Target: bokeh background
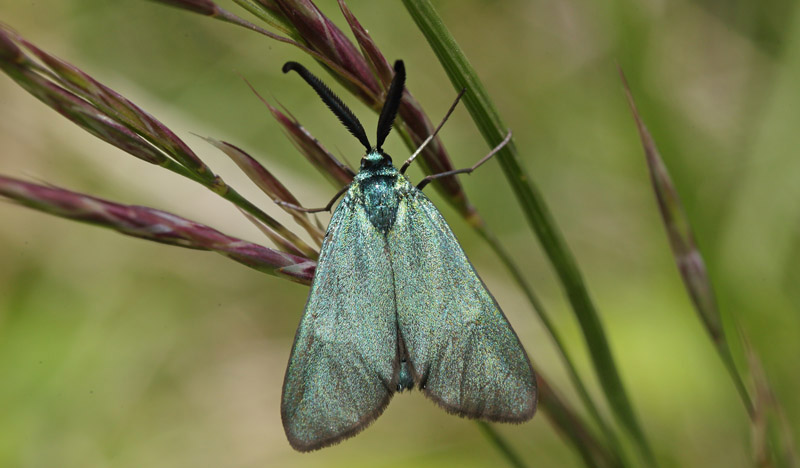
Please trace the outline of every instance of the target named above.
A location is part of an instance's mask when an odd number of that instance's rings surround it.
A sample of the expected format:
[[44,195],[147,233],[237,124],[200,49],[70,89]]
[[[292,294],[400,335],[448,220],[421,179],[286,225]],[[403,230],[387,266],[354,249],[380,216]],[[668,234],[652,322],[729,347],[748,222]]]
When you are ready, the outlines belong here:
[[[800,433],[800,313],[800,157],[800,11],[792,0],[718,2],[713,0],[518,1],[442,0],[434,3],[485,83],[515,137],[525,165],[540,186],[580,264],[597,303],[631,399],[663,466],[751,466],[751,434],[746,414],[682,287],[657,210],[638,138],[615,69],[615,60],[625,69],[643,115],[672,174],[704,254],[724,317],[738,321],[760,357],[795,434]],[[42,467],[489,466],[504,462],[471,422],[444,413],[416,392],[397,396],[382,417],[358,437],[310,455],[297,454],[286,443],[279,417],[280,390],[294,332],[308,288],[252,271],[220,256],[158,245],[0,202],[0,466]],[[242,146],[276,173],[309,206],[323,205],[335,190],[306,163],[240,78],[248,78],[268,99],[282,103],[329,148],[354,165],[363,151],[300,79],[279,72],[285,60],[298,60],[321,70],[299,51],[238,28],[147,1],[62,0],[1,2],[0,19],[35,44],[75,64],[146,109],[179,134],[218,172],[282,221],[292,222],[244,179],[227,159],[192,133],[228,140]],[[0,77],[0,174],[50,183],[121,202],[162,208],[256,242],[268,242],[233,207],[196,185],[99,142],[34,99],[4,75]],[[567,338],[582,373],[599,396],[582,338],[563,296],[498,167],[491,162],[462,181],[473,202],[518,261]],[[441,117],[456,94],[437,61],[400,2],[351,0],[348,4],[390,60],[405,59],[409,87],[434,121]],[[512,322],[535,364],[571,402],[577,402],[549,338],[502,266],[467,224],[429,190]],[[582,466],[542,414],[523,426],[496,426],[531,466]],[[457,167],[469,166],[489,150],[462,107],[441,133]],[[335,2],[319,0],[319,8],[350,34]],[[345,99],[371,130],[376,116],[349,96]],[[409,154],[395,134],[385,147],[399,161]]]

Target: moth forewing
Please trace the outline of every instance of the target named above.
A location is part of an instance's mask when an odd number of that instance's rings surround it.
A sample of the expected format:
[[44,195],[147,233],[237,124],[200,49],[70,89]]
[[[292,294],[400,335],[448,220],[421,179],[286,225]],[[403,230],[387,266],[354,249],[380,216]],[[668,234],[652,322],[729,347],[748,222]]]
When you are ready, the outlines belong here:
[[333,214],[321,250],[319,261],[304,313],[297,331],[284,382],[281,410],[284,427],[291,445],[297,450],[306,451],[325,447],[357,433],[381,414],[391,398],[398,374],[396,309],[386,239],[370,223],[359,197],[359,186],[353,185]]
[[401,198],[393,227],[387,235],[395,286],[399,335],[407,350],[415,384],[428,396],[451,412],[469,417],[508,422],[522,422],[533,417],[536,405],[536,381],[531,365],[519,340],[497,303],[475,271],[443,217],[429,199],[402,176],[397,185]]

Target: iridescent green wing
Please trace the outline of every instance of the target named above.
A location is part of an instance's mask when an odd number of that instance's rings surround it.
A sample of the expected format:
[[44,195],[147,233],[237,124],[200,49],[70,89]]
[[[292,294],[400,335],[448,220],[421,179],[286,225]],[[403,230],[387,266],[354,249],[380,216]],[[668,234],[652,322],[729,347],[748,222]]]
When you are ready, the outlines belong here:
[[522,346],[498,305],[476,273],[445,220],[428,198],[402,177],[398,182],[398,190],[403,194],[394,225],[387,237],[395,280],[398,322],[401,337],[407,350],[415,383],[425,394],[450,412],[469,417],[497,421],[522,422],[532,417],[536,407],[536,384],[532,368]]
[[358,187],[350,189],[332,216],[302,320],[298,328],[284,382],[281,411],[284,427],[289,441],[296,450],[306,451],[321,448],[357,433],[379,416],[388,403],[396,386],[397,354],[397,329],[391,268],[385,238],[370,223],[361,204],[356,201]]

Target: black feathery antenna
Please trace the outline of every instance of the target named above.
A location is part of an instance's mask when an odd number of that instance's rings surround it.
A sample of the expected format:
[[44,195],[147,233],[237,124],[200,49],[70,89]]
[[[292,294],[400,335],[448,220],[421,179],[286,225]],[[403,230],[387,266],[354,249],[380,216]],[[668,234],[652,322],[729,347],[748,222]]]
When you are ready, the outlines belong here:
[[354,114],[320,79],[315,76],[299,63],[291,61],[284,64],[282,70],[285,74],[292,70],[297,72],[316,92],[323,101],[349,131],[353,135],[364,145],[368,153],[372,148],[362,125]]
[[395,73],[386,96],[386,100],[382,109],[378,123],[376,149],[380,150],[386,138],[390,132],[394,121],[396,117],[403,94],[406,76],[403,60],[396,60],[394,67]]

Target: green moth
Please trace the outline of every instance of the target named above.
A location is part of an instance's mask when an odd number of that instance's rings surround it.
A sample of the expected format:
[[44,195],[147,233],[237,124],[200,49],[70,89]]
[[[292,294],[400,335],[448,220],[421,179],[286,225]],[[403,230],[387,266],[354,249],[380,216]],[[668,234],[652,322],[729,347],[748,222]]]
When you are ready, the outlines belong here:
[[297,71],[367,150],[357,176],[325,209],[310,210],[291,205],[295,209],[310,211],[329,210],[338,196],[345,195],[331,217],[307,303],[296,335],[284,381],[281,410],[283,424],[291,446],[300,451],[310,451],[334,444],[361,431],[382,413],[395,392],[416,387],[450,413],[482,420],[519,423],[531,419],[536,409],[537,392],[535,376],[522,345],[498,305],[477,274],[442,216],[420,188],[436,177],[471,171],[471,168],[428,177],[416,188],[403,173],[410,160],[399,171],[381,147],[391,128],[404,92],[405,70],[402,61],[395,62],[395,74],[377,125],[377,144],[372,147],[361,124],[349,108],[314,75],[297,63],[287,62],[282,71]]

